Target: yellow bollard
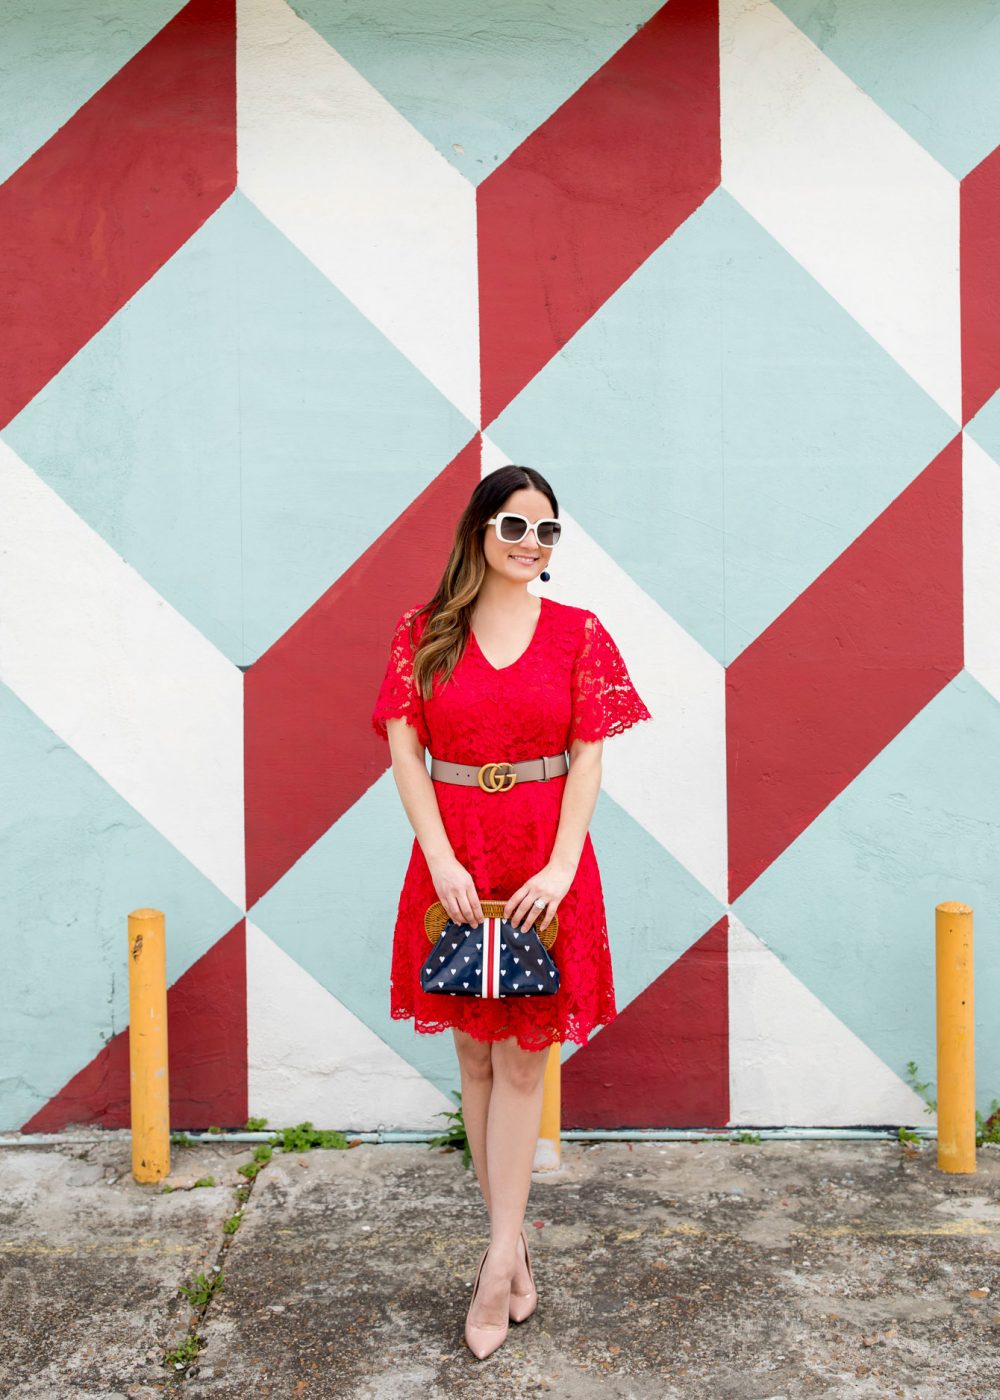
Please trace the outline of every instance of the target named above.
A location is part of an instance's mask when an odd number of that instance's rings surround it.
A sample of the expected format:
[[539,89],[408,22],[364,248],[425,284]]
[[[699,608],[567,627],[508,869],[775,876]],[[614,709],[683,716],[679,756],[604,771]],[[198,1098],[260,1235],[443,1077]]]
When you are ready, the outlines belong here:
[[943,902],[936,905],[936,952],[937,1098],[938,1169],[954,1173],[976,1172],[975,1104],[973,910],[961,902]]
[[170,1122],[165,935],[165,917],[162,911],[142,907],[128,914],[128,950],[130,1022],[129,1029],[132,1173],[138,1183],[152,1183],[160,1180],[170,1172]]
[[555,1041],[550,1047],[544,1073],[543,1100],[539,1136],[536,1146],[533,1170],[557,1170],[561,1163],[561,1076],[560,1043]]

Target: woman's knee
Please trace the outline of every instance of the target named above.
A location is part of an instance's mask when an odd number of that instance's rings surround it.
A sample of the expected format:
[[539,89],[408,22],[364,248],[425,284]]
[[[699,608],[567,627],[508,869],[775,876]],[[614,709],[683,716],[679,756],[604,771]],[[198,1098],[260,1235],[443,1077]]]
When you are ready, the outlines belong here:
[[493,1069],[490,1043],[479,1041],[457,1028],[453,1028],[456,1049],[462,1071],[474,1079],[486,1079],[492,1077]]
[[528,1051],[519,1046],[516,1040],[512,1037],[493,1045],[493,1069],[495,1077],[502,1077],[514,1089],[527,1094],[534,1092],[543,1078],[548,1054],[547,1048],[539,1051]]

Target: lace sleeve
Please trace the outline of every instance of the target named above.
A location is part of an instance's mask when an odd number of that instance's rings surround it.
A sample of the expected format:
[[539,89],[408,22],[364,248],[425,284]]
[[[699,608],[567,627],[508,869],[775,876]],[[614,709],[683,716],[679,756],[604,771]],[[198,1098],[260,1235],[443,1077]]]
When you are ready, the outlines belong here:
[[596,741],[622,732],[639,721],[653,717],[633,686],[623,659],[614,641],[596,615],[591,613],[586,619],[582,647],[575,660],[572,676],[572,716],[568,740]]
[[412,607],[402,615],[396,626],[390,648],[389,658],[371,718],[375,732],[388,741],[386,720],[390,718],[403,718],[415,728],[424,746],[430,748],[430,739],[425,720],[423,701],[414,683],[412,665],[415,646],[410,640],[409,631],[410,620],[417,609]]

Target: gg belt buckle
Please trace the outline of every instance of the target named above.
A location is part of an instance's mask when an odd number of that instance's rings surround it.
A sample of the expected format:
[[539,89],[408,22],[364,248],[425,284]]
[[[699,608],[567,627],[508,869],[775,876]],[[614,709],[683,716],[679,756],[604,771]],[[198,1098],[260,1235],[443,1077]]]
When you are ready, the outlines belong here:
[[[478,783],[482,790],[489,792],[507,791],[516,783],[517,775],[512,764],[505,762],[483,764],[478,771],[477,777]],[[500,773],[501,769],[508,771]]]

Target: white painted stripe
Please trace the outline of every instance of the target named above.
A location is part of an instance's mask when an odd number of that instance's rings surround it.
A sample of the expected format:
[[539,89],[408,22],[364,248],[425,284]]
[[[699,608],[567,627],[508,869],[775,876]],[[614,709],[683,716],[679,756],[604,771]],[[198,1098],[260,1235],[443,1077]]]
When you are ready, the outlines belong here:
[[237,0],[238,185],[245,194],[473,424],[479,424],[478,283],[475,188],[442,154],[283,0]]
[[834,1126],[893,1123],[934,1127],[934,1120],[917,1094],[787,968],[779,957],[730,913],[728,981],[730,1056],[730,1125],[780,1126],[785,1124]]
[[959,182],[895,122],[774,5],[766,0],[721,0],[720,31],[723,187],[809,271],[955,421],[961,422],[959,243]]
[[241,908],[245,905],[243,822],[243,683],[241,671],[175,610],[4,443],[0,444],[0,680],[229,898]]
[[437,1122],[436,1115],[450,1106],[447,1097],[249,920],[247,927],[248,1111],[273,1123],[311,1121],[357,1131],[370,1131],[379,1128],[422,1130]]

